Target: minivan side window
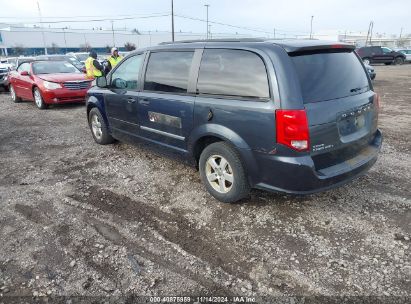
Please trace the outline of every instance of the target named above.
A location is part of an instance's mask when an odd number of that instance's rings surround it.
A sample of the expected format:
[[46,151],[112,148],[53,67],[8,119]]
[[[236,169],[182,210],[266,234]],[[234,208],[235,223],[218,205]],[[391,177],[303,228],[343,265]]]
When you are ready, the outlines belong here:
[[266,99],[270,97],[267,73],[263,60],[256,54],[252,52],[243,50],[219,49],[205,49],[202,57],[198,79],[197,90],[198,94],[205,94],[246,97],[251,98],[261,98]]
[[144,90],[149,91],[176,93],[186,93],[188,85],[190,69],[194,53],[191,51],[165,51],[163,52],[157,52],[151,53],[147,66],[144,85]]
[[139,54],[131,57],[125,60],[113,73],[111,77],[112,81],[111,80],[112,87],[120,89],[135,90],[138,88],[139,74],[140,68],[144,58],[143,54]]

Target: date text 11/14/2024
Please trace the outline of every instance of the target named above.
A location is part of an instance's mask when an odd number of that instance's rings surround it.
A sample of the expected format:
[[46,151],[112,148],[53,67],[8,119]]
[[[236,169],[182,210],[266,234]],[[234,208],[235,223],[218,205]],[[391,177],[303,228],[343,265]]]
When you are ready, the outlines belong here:
[[168,297],[150,297],[150,303],[256,303],[256,299],[254,297],[236,296],[231,297],[219,296],[200,296],[196,297],[174,296]]

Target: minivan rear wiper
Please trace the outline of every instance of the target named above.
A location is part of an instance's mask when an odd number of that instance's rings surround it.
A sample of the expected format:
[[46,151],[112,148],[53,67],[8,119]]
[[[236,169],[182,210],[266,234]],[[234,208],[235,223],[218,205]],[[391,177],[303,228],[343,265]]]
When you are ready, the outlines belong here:
[[350,92],[357,92],[363,89],[368,87],[368,84],[367,86],[355,88],[351,89]]

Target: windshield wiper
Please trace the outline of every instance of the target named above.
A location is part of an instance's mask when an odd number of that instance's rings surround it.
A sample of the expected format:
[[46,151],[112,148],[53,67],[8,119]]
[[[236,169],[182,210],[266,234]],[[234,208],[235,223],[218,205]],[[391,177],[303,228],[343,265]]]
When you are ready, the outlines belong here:
[[368,87],[368,84],[367,86],[355,88],[354,88],[349,91],[353,93],[354,92],[362,91],[361,90]]

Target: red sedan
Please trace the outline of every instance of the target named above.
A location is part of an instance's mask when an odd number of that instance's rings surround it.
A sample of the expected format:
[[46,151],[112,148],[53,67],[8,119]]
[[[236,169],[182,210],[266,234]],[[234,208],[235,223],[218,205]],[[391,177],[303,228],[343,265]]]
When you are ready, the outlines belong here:
[[36,106],[40,109],[44,109],[51,104],[57,104],[77,102],[84,102],[86,94],[91,85],[91,80],[71,64],[63,61],[33,61],[31,62],[24,62],[19,65],[16,71],[11,72],[9,77],[10,85],[10,94],[14,102],[18,102],[23,99],[28,100],[35,101]]

